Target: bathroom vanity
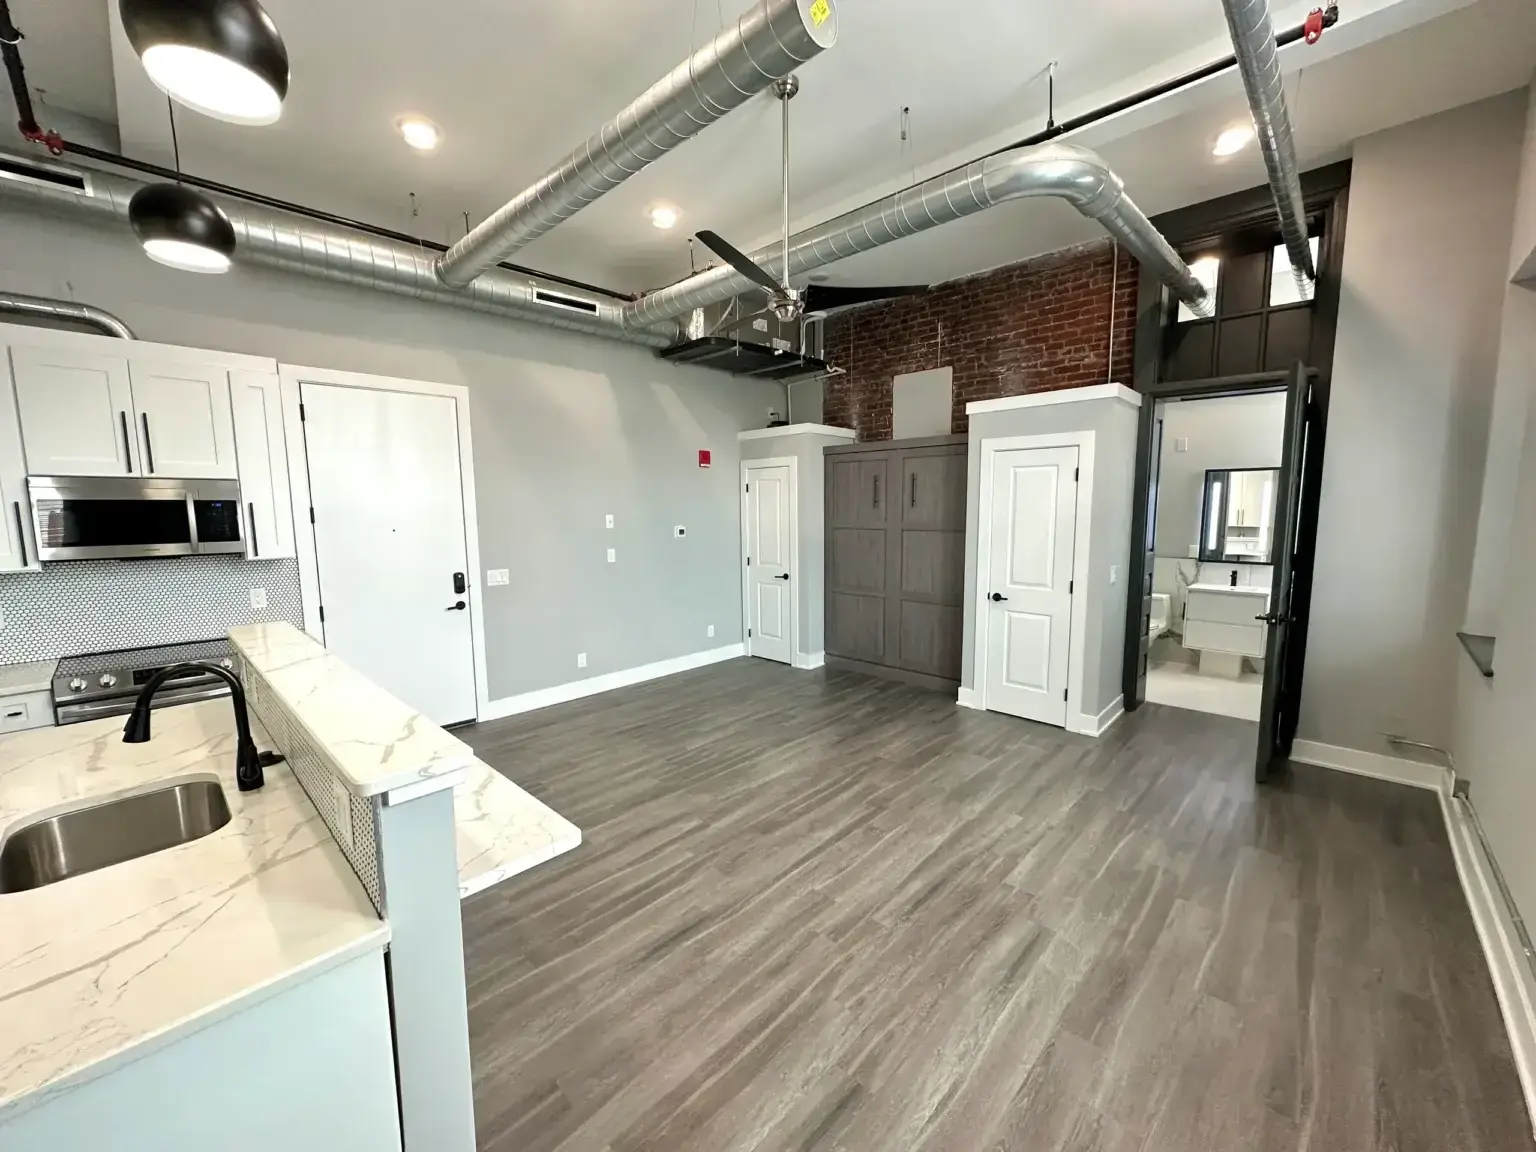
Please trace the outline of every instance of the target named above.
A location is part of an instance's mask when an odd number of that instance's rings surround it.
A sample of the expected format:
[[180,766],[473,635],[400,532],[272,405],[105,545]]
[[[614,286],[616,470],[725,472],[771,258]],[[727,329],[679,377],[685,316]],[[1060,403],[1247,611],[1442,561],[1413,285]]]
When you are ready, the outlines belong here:
[[1268,614],[1271,589],[1265,586],[1234,586],[1202,583],[1191,585],[1187,592],[1183,639],[1184,648],[1199,652],[1200,674],[1237,678],[1243,672],[1243,658],[1261,659],[1265,653],[1268,625],[1258,618]]

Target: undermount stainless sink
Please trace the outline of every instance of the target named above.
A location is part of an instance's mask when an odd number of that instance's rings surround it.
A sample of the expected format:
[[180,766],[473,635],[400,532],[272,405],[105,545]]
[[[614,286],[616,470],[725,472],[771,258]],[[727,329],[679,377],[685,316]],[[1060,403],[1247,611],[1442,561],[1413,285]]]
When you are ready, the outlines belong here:
[[17,828],[0,845],[0,894],[26,891],[151,854],[207,836],[230,822],[231,814],[220,785],[212,781],[192,781],[132,795],[40,819]]

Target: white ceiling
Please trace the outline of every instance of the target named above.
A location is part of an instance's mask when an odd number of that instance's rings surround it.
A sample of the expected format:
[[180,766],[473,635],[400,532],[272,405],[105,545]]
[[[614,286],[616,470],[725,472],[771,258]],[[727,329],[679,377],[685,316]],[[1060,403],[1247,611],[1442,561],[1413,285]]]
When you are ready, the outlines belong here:
[[[283,120],[269,128],[238,128],[180,111],[183,164],[200,174],[448,242],[523,187],[746,6],[745,0],[578,0],[542,5],[376,0],[367,6],[264,0],[290,48],[294,77]],[[975,0],[960,6],[921,0],[840,0],[840,42],[802,70],[803,92],[793,103],[795,228],[806,226],[1043,127],[1046,64],[1057,60],[1057,117],[1065,118],[1225,53],[1230,48],[1217,0],[1025,0]],[[1359,136],[1525,84],[1536,61],[1536,4],[1522,0],[1343,0],[1343,20],[1315,47],[1293,46],[1281,53],[1303,166],[1340,159]],[[772,239],[776,230],[779,159],[777,103],[761,96],[514,257],[518,261],[631,291],[656,286],[688,273],[687,233],[709,226],[748,249]],[[169,159],[165,99],[149,84],[117,25],[115,0],[13,0],[31,78],[53,105],[118,123],[125,153],[163,162]],[[1239,83],[1231,73],[1082,132],[1073,140],[1101,150],[1149,214],[1262,183],[1263,168],[1254,149],[1222,163],[1209,154],[1216,132],[1246,115]],[[1012,204],[833,267],[833,282],[936,282],[1094,237],[1096,229],[1058,201]],[[446,140],[435,155],[414,154],[394,133],[393,119],[409,110],[440,123]],[[683,223],[669,234],[650,227],[645,210],[656,201],[679,206]],[[1312,3],[1277,3],[1276,26],[1292,26]],[[901,107],[911,107],[912,139],[905,148],[899,138]]]

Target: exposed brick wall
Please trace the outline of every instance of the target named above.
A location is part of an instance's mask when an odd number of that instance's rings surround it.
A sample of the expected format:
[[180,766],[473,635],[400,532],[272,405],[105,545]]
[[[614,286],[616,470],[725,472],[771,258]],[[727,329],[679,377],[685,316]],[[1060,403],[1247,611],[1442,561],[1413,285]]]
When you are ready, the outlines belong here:
[[940,286],[925,294],[853,311],[827,326],[826,358],[848,372],[826,381],[822,418],[826,423],[854,429],[861,441],[891,439],[893,376],[948,365],[954,370],[953,432],[967,431],[966,402],[1110,381],[1129,384],[1132,368],[1138,271],[1134,259],[1122,250],[1114,306],[1114,367],[1110,373],[1111,290],[1114,279],[1110,243],[1104,242],[1075,248]]

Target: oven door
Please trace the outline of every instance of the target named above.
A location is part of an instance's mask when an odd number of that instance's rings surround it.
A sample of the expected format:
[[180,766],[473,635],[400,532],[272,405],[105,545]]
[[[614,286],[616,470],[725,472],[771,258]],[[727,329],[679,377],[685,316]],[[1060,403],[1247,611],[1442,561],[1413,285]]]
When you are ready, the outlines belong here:
[[186,481],[122,478],[29,477],[28,486],[40,561],[51,561],[186,556],[197,551],[192,502]]

